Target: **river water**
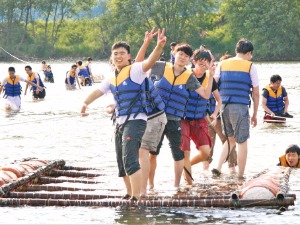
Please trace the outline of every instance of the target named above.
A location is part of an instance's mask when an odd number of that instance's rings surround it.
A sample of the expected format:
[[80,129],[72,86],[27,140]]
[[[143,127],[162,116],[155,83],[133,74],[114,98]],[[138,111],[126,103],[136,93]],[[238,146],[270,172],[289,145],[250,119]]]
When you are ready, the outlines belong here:
[[[0,120],[1,166],[23,158],[34,157],[45,159],[65,159],[67,165],[91,167],[97,167],[106,175],[101,178],[103,183],[99,184],[100,193],[107,193],[112,189],[121,189],[120,193],[124,193],[122,180],[117,175],[113,138],[114,127],[105,111],[105,106],[112,101],[111,96],[104,96],[89,106],[90,116],[82,118],[79,113],[83,101],[90,92],[96,88],[97,84],[92,87],[85,87],[81,90],[73,91],[66,91],[64,85],[65,73],[70,67],[72,63],[52,63],[55,82],[47,85],[45,101],[32,102],[31,94],[22,97],[22,110],[17,113],[7,113],[3,111],[3,98],[0,99]],[[237,224],[299,224],[300,204],[297,202],[285,212],[280,212],[276,209],[256,208],[246,208],[233,210],[218,208],[172,208],[137,210],[122,210],[113,208],[87,207],[0,207],[1,224],[127,224],[220,224],[224,223]],[[256,63],[259,74],[261,88],[268,84],[271,75],[278,74],[283,78],[282,84],[287,90],[290,101],[289,112],[295,117],[283,125],[270,125],[262,122],[263,112],[260,106],[258,115],[258,126],[251,129],[251,137],[249,141],[248,159],[245,173],[248,178],[261,171],[277,164],[279,158],[289,144],[299,144],[300,128],[300,105],[298,104],[300,87],[300,63]],[[159,157],[156,180],[156,189],[172,189],[173,179],[173,160],[167,143],[165,141]],[[25,76],[24,64],[8,64],[0,63],[0,76],[1,80],[5,77],[9,66],[15,66],[17,74]],[[298,171],[294,171],[290,178],[290,193],[296,193],[299,199],[300,187],[300,176]],[[93,74],[108,74],[110,69],[107,63],[101,63],[93,62]],[[202,166],[196,165],[193,170],[195,182],[203,182]],[[221,148],[221,142],[217,140],[214,159],[211,168],[216,165]],[[40,70],[40,64],[35,63],[31,64],[34,71]],[[229,173],[224,164],[223,173]],[[192,154],[197,153],[194,148]]]

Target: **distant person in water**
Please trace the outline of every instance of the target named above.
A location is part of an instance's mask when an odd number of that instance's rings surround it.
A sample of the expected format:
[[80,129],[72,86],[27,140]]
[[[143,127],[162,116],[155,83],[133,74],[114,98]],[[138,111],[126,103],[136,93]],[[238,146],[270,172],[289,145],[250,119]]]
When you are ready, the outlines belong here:
[[52,66],[48,65],[46,71],[44,71],[45,78],[44,81],[47,82],[54,83],[54,78],[51,67]]
[[15,74],[15,68],[13,67],[9,67],[8,70],[9,75],[5,78],[3,80],[1,83],[0,88],[0,94],[5,86],[5,91],[4,98],[6,99],[5,106],[5,110],[20,110],[21,108],[21,96],[20,98],[21,92],[21,86],[20,82],[22,81],[33,86],[39,88],[37,89],[42,90],[43,88],[28,80],[27,80],[23,77]]
[[41,69],[44,73],[47,69],[48,65],[47,66],[46,61],[42,61],[42,65]]
[[84,86],[92,86],[92,82],[90,78],[90,75],[88,70],[84,65],[83,67],[82,61],[79,61],[76,63],[77,67],[76,72],[81,81],[81,85]]
[[300,168],[300,149],[298,145],[292,144],[293,145],[289,145],[285,152],[286,153],[279,158],[279,162],[278,166],[291,167],[296,168]]
[[86,62],[82,65],[85,66],[89,74],[91,81],[92,82],[94,83],[94,78],[92,72],[92,59],[93,58],[89,57],[87,58],[87,62]]
[[70,70],[66,72],[66,77],[65,82],[67,91],[68,90],[74,90],[76,89],[76,85],[75,81],[76,79],[79,89],[81,89],[78,77],[76,71],[77,67],[74,63],[74,65],[72,65]]
[[[40,86],[44,89],[41,90],[36,87],[36,86],[32,86],[32,94],[33,100],[44,99],[46,92],[44,87],[45,87],[41,79],[39,74],[37,72],[33,72],[31,66],[27,65],[26,67],[25,65],[25,70],[28,76],[27,75],[27,80],[28,80],[37,85],[38,86]],[[29,84],[27,83],[24,94],[25,95],[27,94],[27,90],[29,86]]]
[[281,85],[282,79],[280,75],[272,75],[270,79],[270,84],[269,84],[263,89],[262,100],[262,106],[266,114],[268,114],[272,117],[278,116],[283,117],[293,118],[293,116],[288,113],[289,99],[285,88]]

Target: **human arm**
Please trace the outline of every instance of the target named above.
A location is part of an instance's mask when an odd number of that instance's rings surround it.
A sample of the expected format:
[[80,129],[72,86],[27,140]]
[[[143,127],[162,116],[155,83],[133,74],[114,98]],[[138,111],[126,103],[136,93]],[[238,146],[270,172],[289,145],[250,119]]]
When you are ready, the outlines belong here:
[[156,46],[152,52],[147,59],[143,61],[142,68],[144,72],[147,72],[155,63],[159,58],[162,52],[162,50],[166,43],[165,28],[163,28],[162,31],[159,29],[158,28],[157,35],[157,42]]
[[70,81],[70,75],[68,71],[67,78],[67,83],[69,87],[69,90],[72,90],[72,87]]
[[252,90],[253,106],[253,114],[251,118],[251,123],[254,128],[257,124],[257,114],[259,102],[259,86],[255,86],[257,87],[253,87]]
[[205,61],[206,68],[208,68],[209,72],[209,77],[207,85],[205,88],[201,87],[200,87],[197,89],[195,91],[204,98],[208,100],[212,91],[213,80],[214,80],[215,69],[214,65],[212,61],[210,63],[207,61]]
[[78,70],[77,69],[79,68],[77,68],[75,73],[76,81],[78,85],[79,89],[81,89],[80,83],[78,77]]
[[4,85],[1,84],[0,87],[0,95],[2,93]]
[[40,90],[44,89],[42,88],[44,87],[39,87],[41,86],[37,85],[34,83],[30,81],[26,80],[23,81],[27,84],[26,87],[25,93],[26,95],[26,91],[28,87],[28,83],[29,84],[36,87]]
[[28,82],[27,84],[26,82],[25,92],[24,90],[24,95],[28,94],[27,93],[27,90],[29,86]]
[[213,90],[213,95],[216,101],[216,104],[214,112],[209,116],[212,118],[213,122],[217,119],[217,116],[220,110],[222,103],[222,101],[218,90],[217,88],[214,92]]
[[[38,74],[36,72],[34,75],[37,82],[37,86],[40,86],[40,79]],[[36,89],[36,94],[38,94],[40,90],[38,89]]]
[[284,105],[284,113],[287,113],[288,111],[289,101],[287,93],[285,88],[283,87],[282,86],[282,90]]
[[84,102],[81,109],[81,115],[83,116],[87,116],[90,114],[86,113],[86,110],[89,104],[90,104],[97,99],[103,95],[103,92],[98,89],[95,90],[90,94],[88,96],[84,101]]
[[151,28],[153,29],[149,32],[147,31],[145,32],[144,41],[140,49],[139,50],[135,59],[135,62],[141,62],[143,61],[145,57],[146,51],[147,50],[149,45],[150,45],[151,41],[153,38],[157,33],[158,32],[154,32],[154,28]]
[[267,99],[263,94],[262,98],[262,102],[261,105],[265,112],[269,114],[273,117],[275,116],[274,112],[271,111],[267,106]]

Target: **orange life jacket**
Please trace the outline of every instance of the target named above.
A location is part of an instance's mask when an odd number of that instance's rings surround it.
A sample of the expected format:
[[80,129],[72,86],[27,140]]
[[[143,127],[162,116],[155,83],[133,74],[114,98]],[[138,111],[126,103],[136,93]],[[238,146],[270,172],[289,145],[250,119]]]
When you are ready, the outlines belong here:
[[[280,163],[280,166],[289,167],[290,167],[290,166],[287,161],[286,158],[286,154],[282,155],[279,159]],[[296,168],[300,168],[300,160],[298,160],[298,164]]]

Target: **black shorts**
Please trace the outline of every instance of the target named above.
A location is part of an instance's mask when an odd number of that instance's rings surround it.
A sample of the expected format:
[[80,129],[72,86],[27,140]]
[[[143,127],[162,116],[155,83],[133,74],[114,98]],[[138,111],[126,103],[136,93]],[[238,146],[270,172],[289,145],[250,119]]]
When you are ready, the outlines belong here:
[[142,120],[130,120],[121,126],[117,125],[116,127],[115,134],[115,146],[118,166],[119,172],[119,177],[123,177],[127,175],[131,175],[140,169],[139,161],[138,156],[139,158],[139,149],[141,145],[141,141],[146,128],[146,121]]
[[181,128],[180,121],[172,120],[168,120],[163,133],[159,144],[157,148],[157,151],[150,151],[150,154],[154,155],[158,155],[162,146],[162,144],[165,134],[169,141],[169,145],[171,149],[172,154],[174,161],[179,161],[183,159],[184,157],[184,153],[181,149],[180,147],[181,145]]
[[39,99],[43,99],[44,98],[46,94],[45,89],[44,89],[41,91],[37,94],[35,93],[37,92],[33,90],[33,97]]

